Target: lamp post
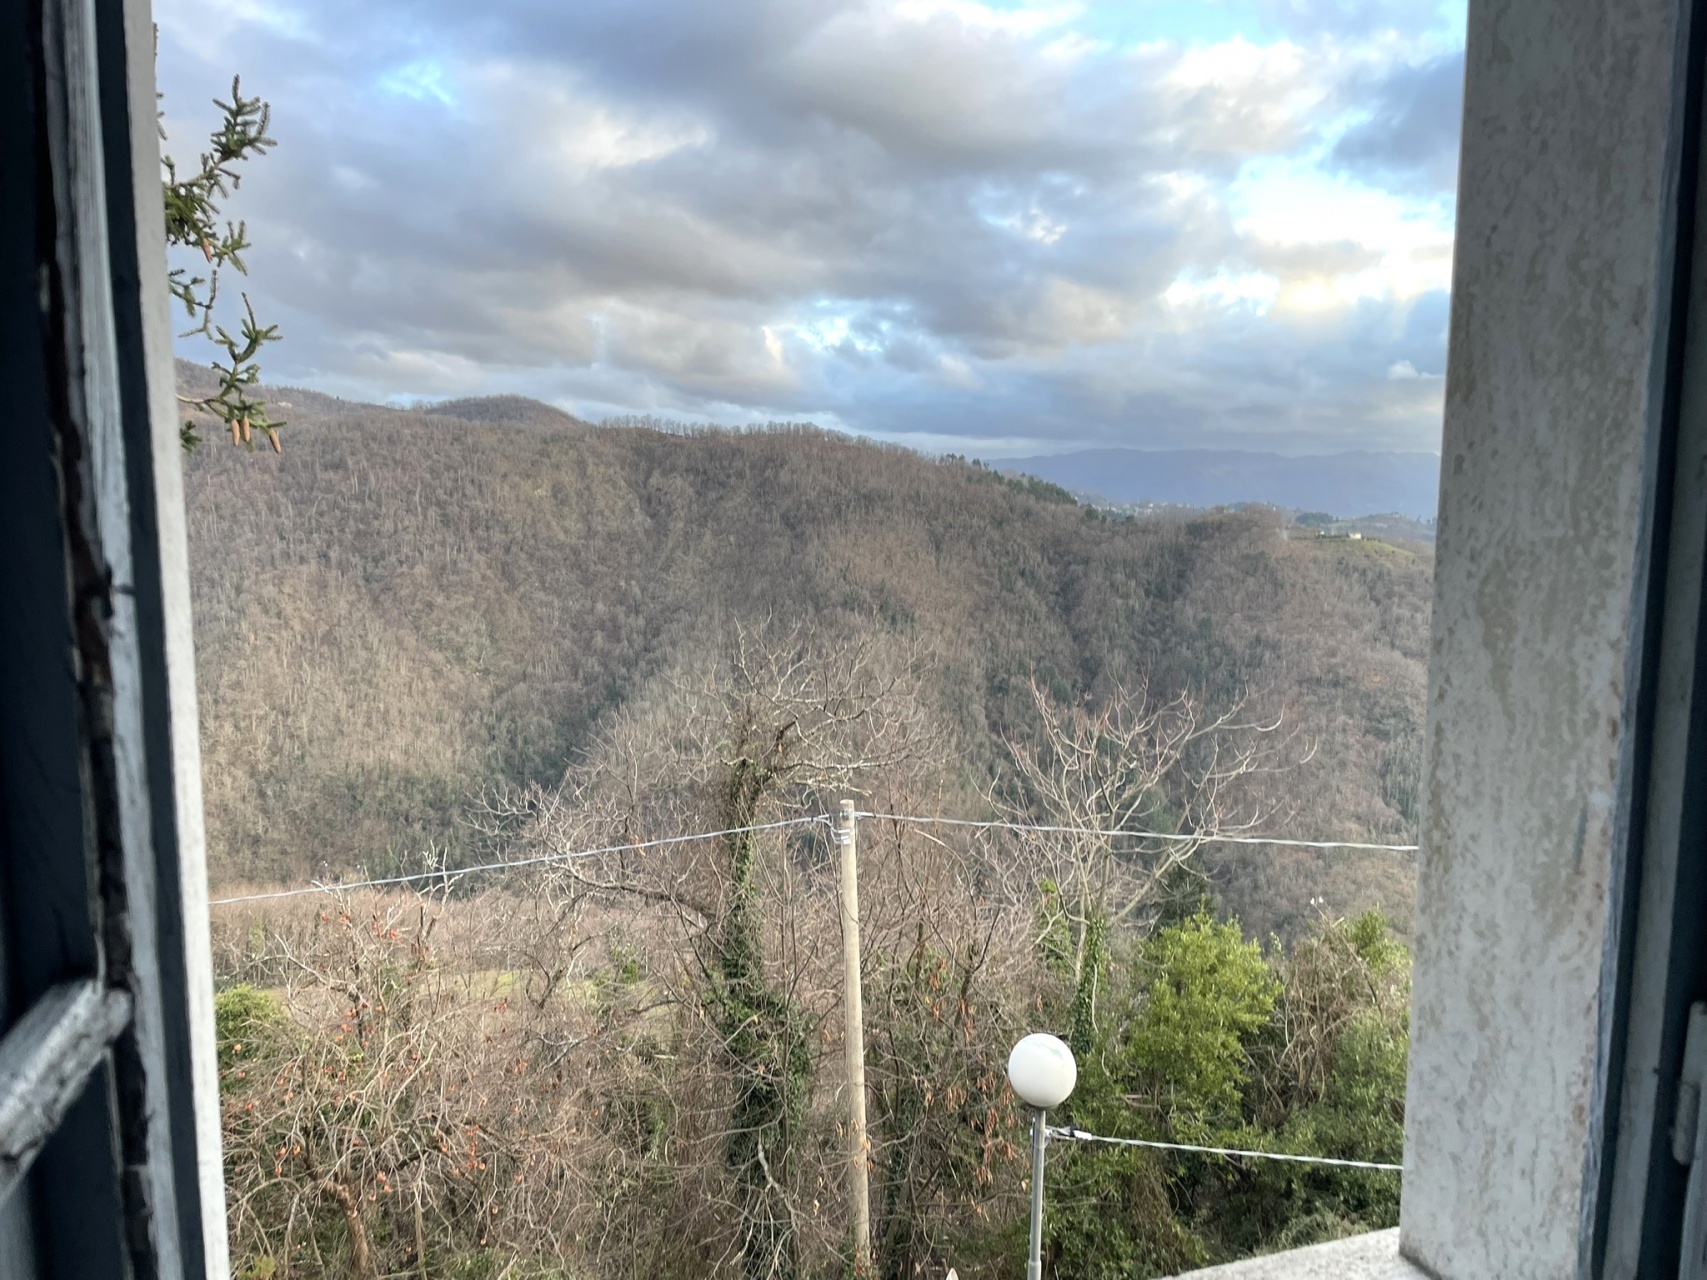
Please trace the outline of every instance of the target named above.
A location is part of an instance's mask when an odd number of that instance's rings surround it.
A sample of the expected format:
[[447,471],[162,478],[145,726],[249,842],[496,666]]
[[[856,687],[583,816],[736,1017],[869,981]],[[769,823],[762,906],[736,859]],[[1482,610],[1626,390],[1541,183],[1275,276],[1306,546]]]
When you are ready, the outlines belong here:
[[1043,1193],[1047,1111],[1066,1100],[1076,1085],[1076,1062],[1069,1047],[1054,1035],[1037,1033],[1026,1036],[1015,1045],[1008,1060],[1008,1078],[1017,1096],[1032,1109],[1032,1160],[1030,1235],[1027,1280],[1041,1280]]

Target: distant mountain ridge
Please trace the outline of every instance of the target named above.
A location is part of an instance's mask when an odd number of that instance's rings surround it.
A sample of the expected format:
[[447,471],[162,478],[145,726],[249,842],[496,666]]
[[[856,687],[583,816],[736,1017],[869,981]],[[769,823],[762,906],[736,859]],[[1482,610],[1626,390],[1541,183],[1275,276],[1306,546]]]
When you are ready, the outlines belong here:
[[[1111,504],[1163,504],[1204,509],[1251,504],[1328,513],[1342,519],[1390,513],[1429,523],[1436,516],[1440,455],[1426,452],[1349,451],[1305,456],[1242,450],[1104,448],[994,460],[990,464],[997,472],[1028,475],[1058,485],[1080,499],[1101,499]],[[265,392],[287,421],[305,414],[324,419],[360,414],[414,412],[486,426],[584,432],[596,426],[538,400],[516,395],[473,397],[418,404],[409,409],[364,404],[297,387],[277,387]],[[674,435],[719,430],[647,416],[630,416],[606,420],[606,429],[652,429]],[[215,386],[207,368],[177,360],[178,385],[186,392],[207,393]],[[1417,537],[1415,531],[1401,531],[1392,536]]]
[[1390,512],[1430,520],[1436,512],[1440,458],[1434,453],[1357,451],[1297,456],[1251,451],[1188,450],[1158,451],[1123,448],[1103,448],[1053,455],[1003,459],[996,466],[1035,475],[1080,494],[1100,496],[1116,503],[1168,503],[1197,507],[1258,503],[1347,517]]

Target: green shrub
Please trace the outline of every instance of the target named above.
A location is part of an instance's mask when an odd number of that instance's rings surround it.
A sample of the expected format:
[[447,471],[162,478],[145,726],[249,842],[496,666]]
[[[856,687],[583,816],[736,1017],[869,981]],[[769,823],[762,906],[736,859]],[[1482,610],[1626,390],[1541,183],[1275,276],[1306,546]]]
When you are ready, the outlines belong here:
[[279,1000],[267,992],[248,984],[240,984],[216,993],[214,1003],[217,1053],[222,1078],[228,1081],[234,1079],[233,1068],[240,1069],[242,1061],[253,1060],[264,1046],[275,1041],[286,1022],[285,1010]]

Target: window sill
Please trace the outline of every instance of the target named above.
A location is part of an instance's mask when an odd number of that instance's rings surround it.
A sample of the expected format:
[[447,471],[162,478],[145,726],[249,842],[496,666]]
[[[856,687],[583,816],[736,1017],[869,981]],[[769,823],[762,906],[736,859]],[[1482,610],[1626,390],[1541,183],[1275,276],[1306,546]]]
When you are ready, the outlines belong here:
[[1262,1256],[1189,1273],[1190,1280],[1344,1280],[1427,1280],[1427,1274],[1399,1254],[1399,1230],[1395,1228],[1286,1252]]

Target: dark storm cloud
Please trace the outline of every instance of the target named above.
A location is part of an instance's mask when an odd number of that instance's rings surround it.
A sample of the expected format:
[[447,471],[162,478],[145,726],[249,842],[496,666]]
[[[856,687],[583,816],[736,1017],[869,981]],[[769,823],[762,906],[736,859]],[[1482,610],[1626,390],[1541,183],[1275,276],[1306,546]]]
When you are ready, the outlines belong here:
[[[238,201],[256,242],[248,284],[259,307],[288,333],[268,372],[351,394],[407,396],[519,390],[593,414],[631,409],[717,418],[811,416],[856,430],[923,439],[966,434],[1038,445],[1260,435],[1304,384],[1321,406],[1311,431],[1427,434],[1431,413],[1387,375],[1398,358],[1424,373],[1440,363],[1432,351],[1399,356],[1367,327],[1291,321],[1245,311],[1187,316],[1162,299],[1175,279],[1233,269],[1288,280],[1335,278],[1378,268],[1383,254],[1363,243],[1277,243],[1240,228],[1228,194],[1246,161],[1310,148],[1380,61],[1328,41],[1318,57],[1286,45],[1193,53],[1172,45],[1110,46],[1081,36],[1067,16],[933,0],[586,0],[582,3],[238,4],[177,0],[162,4],[161,76],[174,145],[206,118],[191,109],[234,67],[273,102],[279,150],[255,168]],[[1409,150],[1383,161],[1352,132],[1334,153],[1344,165],[1413,164]],[[1395,336],[1414,307],[1401,299],[1380,304]],[[1376,112],[1407,108],[1393,76]]]

